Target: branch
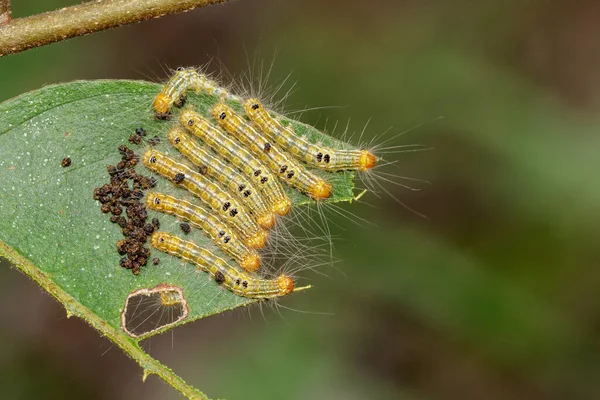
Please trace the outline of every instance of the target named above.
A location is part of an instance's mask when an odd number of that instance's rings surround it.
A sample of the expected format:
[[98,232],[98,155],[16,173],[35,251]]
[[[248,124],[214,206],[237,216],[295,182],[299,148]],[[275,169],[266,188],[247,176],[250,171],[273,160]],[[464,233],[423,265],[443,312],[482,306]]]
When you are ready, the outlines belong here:
[[[10,0],[0,0],[0,57],[74,37],[80,36],[115,27],[179,12],[189,11],[195,8],[223,2],[228,0],[99,0],[46,13],[29,17],[10,20]],[[7,18],[3,26],[2,17]]]
[[11,19],[11,1],[9,0],[0,0],[0,26],[7,24]]

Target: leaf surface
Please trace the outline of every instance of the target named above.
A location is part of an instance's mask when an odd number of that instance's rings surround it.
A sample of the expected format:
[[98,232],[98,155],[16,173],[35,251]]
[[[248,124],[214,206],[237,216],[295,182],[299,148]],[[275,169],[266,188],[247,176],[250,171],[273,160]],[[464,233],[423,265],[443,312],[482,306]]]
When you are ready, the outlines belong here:
[[[221,288],[191,265],[185,265],[178,259],[153,250],[150,259],[160,257],[160,265],[148,264],[137,277],[119,265],[120,256],[115,247],[116,241],[123,238],[119,227],[109,221],[109,215],[101,213],[99,203],[92,198],[94,188],[109,182],[106,165],[116,165],[121,157],[117,149],[119,145],[125,144],[141,155],[147,146],[135,146],[126,141],[138,126],[145,128],[149,137],[159,136],[162,142],[157,148],[178,157],[177,152],[166,145],[166,132],[176,121],[155,121],[151,107],[152,99],[161,88],[157,84],[139,81],[79,81],[46,87],[0,104],[0,213],[3,217],[0,221],[0,254],[18,265],[17,259],[22,256],[47,282],[41,286],[52,284],[69,295],[77,305],[88,311],[90,315],[79,315],[88,320],[94,317],[121,333],[121,314],[128,294],[140,288],[152,288],[161,283],[182,287],[189,309],[188,317],[173,326],[247,304],[251,301],[235,295]],[[352,201],[353,195],[352,173],[328,174],[327,178],[334,186],[334,195],[327,201]],[[218,101],[214,96],[189,94],[187,103],[204,115]],[[336,145],[333,140],[312,128],[294,121],[289,121],[297,131],[314,140]],[[162,229],[181,235],[175,219],[169,216],[159,216],[149,210],[150,217],[160,217]],[[158,191],[188,196],[163,179],[159,179]],[[187,238],[218,252],[200,233],[194,231]],[[306,197],[296,192],[289,191],[296,205],[308,202]],[[139,173],[150,177],[150,172],[140,162],[136,168]],[[68,167],[61,167],[61,160],[69,156],[73,164]],[[167,327],[150,333],[163,332]],[[241,112],[240,105],[232,104]],[[35,273],[20,268],[30,275]]]

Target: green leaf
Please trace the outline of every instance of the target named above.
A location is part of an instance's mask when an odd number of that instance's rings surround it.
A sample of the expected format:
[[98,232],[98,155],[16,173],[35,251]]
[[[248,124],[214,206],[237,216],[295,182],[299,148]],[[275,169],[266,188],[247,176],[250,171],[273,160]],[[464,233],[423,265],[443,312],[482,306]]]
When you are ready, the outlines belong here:
[[[151,106],[152,99],[159,90],[159,85],[140,81],[82,81],[46,87],[0,104],[0,239],[0,254],[32,278],[65,305],[68,313],[83,318],[139,362],[146,372],[158,374],[188,397],[205,396],[187,385],[169,370],[145,354],[137,344],[140,340],[178,325],[253,302],[221,288],[192,266],[153,250],[151,257],[160,257],[160,265],[147,265],[137,277],[120,266],[115,242],[123,237],[118,226],[110,222],[107,215],[101,213],[99,203],[92,199],[93,189],[109,182],[106,166],[120,161],[118,146],[124,143],[141,155],[146,147],[132,145],[126,141],[137,127],[144,127],[150,137],[157,135],[163,139],[158,149],[177,154],[165,144],[165,133],[175,122],[155,121]],[[182,289],[189,308],[188,316],[180,321],[136,338],[128,336],[121,327],[121,314],[128,295],[139,288],[151,289],[162,282]],[[350,201],[354,198],[351,172],[327,175],[334,188],[331,201]],[[190,94],[187,103],[205,116],[218,99],[211,96]],[[313,140],[335,145],[335,141],[312,128],[294,121],[288,121],[301,133]],[[160,215],[161,229],[178,233],[174,218]],[[183,193],[165,180],[160,180],[157,190],[169,193]],[[193,231],[189,239],[218,252],[203,236]],[[289,191],[296,205],[310,202],[304,195]],[[71,157],[71,167],[61,167],[61,159]],[[136,168],[142,175],[151,175],[140,163]],[[240,111],[240,104],[232,104]],[[151,218],[159,216],[149,212]]]

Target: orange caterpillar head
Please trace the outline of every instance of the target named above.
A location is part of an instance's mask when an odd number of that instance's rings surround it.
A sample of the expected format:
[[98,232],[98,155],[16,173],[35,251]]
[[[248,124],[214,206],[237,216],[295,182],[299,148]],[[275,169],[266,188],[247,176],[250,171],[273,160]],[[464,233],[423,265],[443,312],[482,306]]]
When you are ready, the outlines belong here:
[[281,200],[275,203],[272,208],[272,211],[276,213],[277,215],[284,216],[288,214],[292,206],[292,201],[288,198],[283,199],[285,200]]
[[250,254],[242,260],[240,264],[245,270],[249,272],[253,272],[259,269],[261,263],[259,254]]
[[264,230],[261,230],[249,238],[247,239],[246,243],[249,247],[257,249],[260,248],[264,247],[267,241],[268,236],[268,232]]
[[262,227],[266,229],[272,229],[275,224],[275,217],[272,213],[268,213],[263,215],[257,216],[256,220],[258,224]]
[[332,193],[332,185],[327,182],[319,178],[317,184],[312,188],[310,193],[311,197],[316,200],[320,200],[325,199],[330,197]]
[[161,92],[154,98],[153,105],[157,116],[160,118],[164,117],[168,115],[172,106],[172,102],[170,98],[165,94]]
[[287,276],[283,275],[282,275],[277,278],[277,283],[279,291],[279,295],[281,296],[286,295],[294,291],[295,284],[294,283],[293,279]]
[[358,169],[361,171],[365,171],[373,168],[376,164],[376,158],[373,154],[366,150],[362,150],[360,153],[358,164]]

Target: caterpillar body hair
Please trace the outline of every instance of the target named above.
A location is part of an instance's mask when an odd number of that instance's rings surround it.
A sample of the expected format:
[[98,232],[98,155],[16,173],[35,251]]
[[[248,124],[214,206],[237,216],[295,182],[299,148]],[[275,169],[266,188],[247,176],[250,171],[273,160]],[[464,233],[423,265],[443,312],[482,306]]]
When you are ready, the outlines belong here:
[[231,134],[236,136],[239,141],[245,145],[259,158],[283,181],[289,185],[307,194],[315,200],[319,200],[329,198],[332,192],[332,186],[323,179],[310,172],[296,161],[274,146],[249,124],[245,121],[228,106],[223,103],[218,103],[213,109],[213,116],[224,129]]
[[244,237],[247,245],[253,248],[262,248],[266,243],[268,232],[258,225],[246,207],[242,204],[238,204],[232,196],[215,183],[209,180],[201,174],[196,172],[187,165],[180,163],[160,152],[152,149],[146,151],[142,158],[144,165],[151,170],[169,179],[179,185],[184,187],[211,207],[214,212],[222,217],[222,219]]
[[259,268],[261,263],[259,254],[253,249],[248,248],[234,231],[217,217],[208,212],[204,209],[185,200],[179,199],[169,195],[154,192],[148,194],[146,200],[147,207],[155,211],[173,215],[187,221],[204,232],[207,236],[211,238],[212,242],[225,253],[237,261],[241,267],[250,272],[254,272]]
[[178,67],[174,74],[164,86],[160,93],[154,98],[153,105],[157,117],[164,119],[170,114],[171,108],[175,105],[182,106],[186,99],[188,90],[194,90],[196,94],[203,92],[224,99],[232,100],[241,102],[241,98],[231,94],[204,74],[200,74],[195,68],[190,68]]
[[278,180],[263,163],[259,161],[246,149],[219,129],[211,124],[206,118],[191,110],[187,109],[182,111],[179,118],[181,123],[187,130],[200,139],[222,157],[238,168],[247,177],[253,181],[255,185],[262,193],[271,206],[271,210],[279,215],[285,215],[289,213],[292,203],[290,199],[285,193]]
[[200,146],[186,134],[182,127],[174,127],[168,133],[168,138],[172,145],[184,155],[187,159],[200,168],[201,173],[205,173],[218,181],[231,192],[235,194],[250,210],[254,214],[257,221],[263,228],[268,229],[272,228],[275,223],[275,216],[271,210],[260,195],[259,191],[255,188],[253,183],[236,170],[222,161]]
[[376,163],[376,158],[373,154],[366,150],[361,150],[335,149],[311,143],[302,137],[298,136],[290,127],[285,126],[277,119],[272,117],[259,100],[255,98],[250,98],[244,102],[244,108],[247,115],[253,123],[257,125],[267,136],[271,140],[278,144],[277,145],[291,154],[295,157],[304,161],[314,167],[330,171],[351,170],[355,170],[364,171],[372,169]]
[[268,299],[284,296],[294,291],[294,282],[292,278],[283,274],[273,279],[258,279],[245,272],[237,270],[226,262],[209,251],[200,247],[194,243],[162,231],[157,231],[151,237],[151,245],[158,250],[192,263],[202,270],[210,274],[215,281],[235,294],[243,297],[259,299]]

